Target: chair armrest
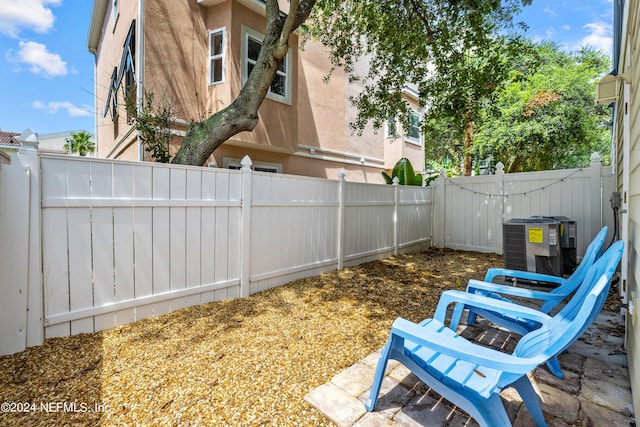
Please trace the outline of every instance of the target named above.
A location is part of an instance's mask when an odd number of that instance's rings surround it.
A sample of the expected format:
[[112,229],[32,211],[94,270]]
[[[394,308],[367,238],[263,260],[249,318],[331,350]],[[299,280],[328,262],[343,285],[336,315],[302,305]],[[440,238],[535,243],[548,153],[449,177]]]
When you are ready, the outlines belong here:
[[535,281],[541,281],[561,284],[566,280],[562,277],[531,272],[498,268],[491,268],[488,269],[484,279],[485,282],[491,282],[497,276],[506,276]]
[[434,318],[444,324],[445,322],[447,308],[451,303],[462,304],[492,311],[496,311],[506,315],[535,321],[541,323],[547,322],[551,317],[544,313],[537,310],[510,302],[500,300],[480,295],[471,294],[466,292],[453,290],[449,290],[442,293],[437,307],[435,313]]
[[474,294],[479,290],[522,297],[539,300],[554,300],[563,299],[566,295],[555,294],[544,291],[539,291],[526,288],[497,284],[471,279],[467,287],[467,292]]
[[544,354],[537,355],[533,357],[524,358],[505,353],[470,342],[462,338],[449,337],[427,329],[405,319],[399,318],[393,322],[391,333],[397,336],[454,358],[489,368],[516,374],[525,374],[548,359]]

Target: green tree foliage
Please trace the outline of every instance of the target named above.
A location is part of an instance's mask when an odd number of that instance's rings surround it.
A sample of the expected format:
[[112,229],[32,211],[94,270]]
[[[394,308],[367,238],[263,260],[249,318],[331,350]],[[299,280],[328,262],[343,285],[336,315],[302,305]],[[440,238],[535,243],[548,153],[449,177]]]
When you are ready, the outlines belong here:
[[503,163],[507,172],[568,168],[588,165],[591,152],[598,151],[608,160],[609,130],[605,124],[608,120],[608,112],[605,106],[594,104],[596,82],[610,67],[607,56],[602,52],[587,48],[571,53],[563,52],[554,43],[544,42],[525,52],[530,53],[517,58],[508,83],[499,92],[494,104],[482,110],[481,124],[476,134],[474,153],[478,159],[489,155]]
[[[330,49],[332,64],[345,69],[353,82],[359,82],[364,90],[351,100],[360,112],[352,125],[356,131],[362,131],[370,121],[376,129],[383,125],[385,118],[399,114],[407,126],[409,107],[403,100],[402,91],[407,87],[416,87],[422,107],[427,107],[425,123],[441,120],[449,122],[464,138],[465,152],[469,152],[473,137],[473,125],[479,110],[507,74],[509,65],[505,51],[509,51],[519,39],[505,36],[512,27],[512,18],[527,1],[512,0],[502,1],[489,0],[455,1],[446,0],[410,1],[375,0],[358,2],[329,0],[320,0],[309,31]],[[369,69],[363,73],[358,65],[363,57],[369,59]],[[465,163],[466,172],[470,174],[471,162],[470,156]]]
[[175,120],[175,111],[172,103],[165,99],[159,102],[154,101],[154,92],[147,93],[145,102],[140,109],[128,98],[126,106],[130,121],[138,132],[139,137],[145,150],[154,162],[167,163],[171,160],[170,149],[170,143],[172,139],[172,127]]
[[95,144],[93,140],[93,135],[83,130],[75,133],[71,133],[71,141],[64,144],[63,149],[68,152],[77,153],[81,156],[85,156],[89,153],[93,153],[95,150]]

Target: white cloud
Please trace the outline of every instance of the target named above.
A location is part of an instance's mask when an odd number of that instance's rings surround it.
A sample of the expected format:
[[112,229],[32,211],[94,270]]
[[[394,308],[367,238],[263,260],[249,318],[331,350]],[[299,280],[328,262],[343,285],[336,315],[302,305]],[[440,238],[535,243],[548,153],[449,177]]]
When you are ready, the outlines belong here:
[[590,33],[582,39],[581,44],[583,46],[590,46],[596,49],[600,49],[611,54],[613,46],[612,31],[612,25],[604,22],[593,22],[585,25],[583,28],[587,29]]
[[61,4],[61,0],[0,0],[0,32],[10,37],[17,38],[21,30],[31,30],[40,33],[47,33],[53,26],[55,18],[52,10],[46,6],[57,6]]
[[9,60],[15,63],[20,63],[28,65],[31,72],[49,78],[63,76],[68,73],[67,67],[67,63],[61,59],[60,55],[49,52],[44,44],[31,41],[19,41],[19,52]]
[[80,107],[75,105],[69,101],[52,101],[45,104],[44,102],[37,100],[32,103],[32,107],[36,109],[43,110],[50,114],[56,114],[61,110],[66,111],[69,116],[74,117],[87,117],[93,115],[92,111],[92,107],[88,106],[82,106]]

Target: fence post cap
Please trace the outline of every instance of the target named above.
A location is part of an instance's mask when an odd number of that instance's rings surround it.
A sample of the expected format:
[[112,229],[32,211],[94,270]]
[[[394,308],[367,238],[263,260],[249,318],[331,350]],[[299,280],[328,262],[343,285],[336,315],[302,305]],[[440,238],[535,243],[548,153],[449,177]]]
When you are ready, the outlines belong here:
[[392,179],[393,185],[398,186],[399,184],[399,178],[396,176]]
[[601,163],[602,159],[601,155],[599,153],[595,152],[591,154],[590,159],[591,164],[597,163]]
[[338,171],[337,175],[339,179],[339,180],[344,181],[346,177],[346,174],[344,170],[339,170],[341,171]]
[[241,166],[242,166],[241,170],[244,171],[249,171],[251,170],[252,162],[249,156],[247,155],[246,155],[242,158],[241,162]]
[[496,165],[496,174],[503,174],[504,172],[504,164],[502,162],[498,162]]

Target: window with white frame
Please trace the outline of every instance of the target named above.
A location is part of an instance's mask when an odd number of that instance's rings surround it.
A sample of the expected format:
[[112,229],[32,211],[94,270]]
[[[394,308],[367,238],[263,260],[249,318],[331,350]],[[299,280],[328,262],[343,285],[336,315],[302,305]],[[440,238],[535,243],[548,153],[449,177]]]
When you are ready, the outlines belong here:
[[389,115],[386,120],[385,123],[385,137],[388,138],[397,138],[398,136],[398,132],[397,117],[394,115]]
[[209,84],[211,85],[224,82],[225,72],[225,64],[226,32],[225,28],[209,31]]
[[420,116],[415,110],[410,110],[408,118],[408,126],[405,132],[405,140],[412,143],[419,145],[421,144]]
[[[278,69],[269,90],[267,97],[274,100],[289,104],[291,103],[291,49],[283,60]],[[243,61],[242,80],[244,85],[256,63],[261,49],[264,36],[256,31],[243,26],[243,46],[242,53]]]

